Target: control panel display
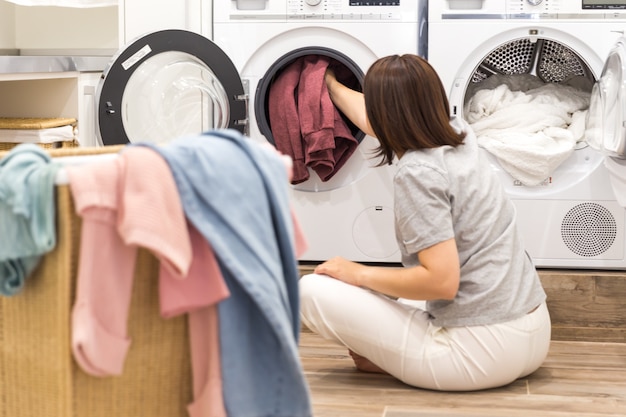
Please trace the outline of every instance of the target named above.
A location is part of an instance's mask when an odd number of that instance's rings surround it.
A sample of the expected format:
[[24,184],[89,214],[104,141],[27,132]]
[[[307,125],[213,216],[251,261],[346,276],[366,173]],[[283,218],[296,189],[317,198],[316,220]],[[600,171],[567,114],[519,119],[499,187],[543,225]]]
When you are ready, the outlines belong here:
[[585,9],[626,9],[626,0],[609,0],[611,1],[603,0],[582,0],[582,8]]
[[399,6],[400,4],[400,0],[364,0],[360,1],[354,0],[350,0],[349,6]]

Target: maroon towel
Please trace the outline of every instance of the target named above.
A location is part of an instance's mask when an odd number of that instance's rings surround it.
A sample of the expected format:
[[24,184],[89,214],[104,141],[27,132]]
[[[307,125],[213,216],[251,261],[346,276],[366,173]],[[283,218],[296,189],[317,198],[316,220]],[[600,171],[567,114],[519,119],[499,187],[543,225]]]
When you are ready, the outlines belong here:
[[[335,146],[332,157],[334,161],[334,165],[331,170],[324,170],[324,165],[319,167],[312,166],[312,167],[324,182],[332,178],[347,161],[355,151],[358,145],[357,141],[354,137],[336,107],[334,110],[334,128],[333,130],[335,142]],[[309,154],[309,158],[314,159],[313,155]]]
[[325,84],[324,75],[330,59],[322,56],[310,55],[305,57],[298,89],[298,112],[301,130],[305,146],[305,159],[306,165],[317,171],[319,168],[323,172],[333,171],[334,163],[333,155],[334,141],[333,129],[334,125],[334,105],[323,98],[325,90],[328,97]]
[[355,150],[358,144],[345,121],[331,101],[324,79],[325,70],[332,62],[338,77],[342,76],[342,82],[355,84],[356,79],[347,68],[326,56],[309,55],[297,59],[283,69],[270,87],[268,98],[268,112],[275,145],[280,152],[291,157],[293,161],[293,177],[291,183],[296,184],[306,181],[309,177],[308,167],[315,171],[322,181],[328,181],[342,167]]
[[[352,155],[358,146],[358,142],[355,138],[346,120],[341,114],[338,109],[334,106],[334,131],[336,148],[334,153],[335,157],[335,165],[334,170],[329,179],[343,166]],[[359,80],[349,68],[335,60],[331,59],[329,64],[334,70],[336,78],[343,84],[352,89],[360,91],[361,86]],[[329,94],[327,88],[325,93]]]
[[330,57],[310,55],[305,57],[298,89],[298,112],[301,130],[305,146],[305,159],[306,165],[315,171],[323,181],[329,180],[345,163],[359,144],[350,131],[331,100],[324,79],[325,72],[331,61]]
[[271,86],[268,96],[268,110],[271,128],[276,148],[282,153],[291,157],[293,161],[293,172],[292,185],[305,181],[309,178],[309,173],[305,163],[305,152],[302,139],[296,99],[298,86],[302,70],[303,60],[299,58],[284,69],[277,77]]

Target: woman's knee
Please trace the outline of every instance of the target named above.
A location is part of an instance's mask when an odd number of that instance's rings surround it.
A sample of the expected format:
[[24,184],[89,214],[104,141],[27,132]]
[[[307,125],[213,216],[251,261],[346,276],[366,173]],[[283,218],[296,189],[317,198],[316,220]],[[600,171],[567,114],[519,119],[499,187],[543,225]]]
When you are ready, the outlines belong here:
[[322,291],[320,287],[324,285],[322,276],[314,274],[309,274],[301,277],[299,281],[299,289],[301,304],[307,304],[318,298],[321,291]]
[[322,314],[321,310],[327,301],[325,296],[333,292],[328,288],[329,284],[327,281],[331,279],[330,277],[314,274],[309,274],[301,277],[299,281],[300,305],[300,314],[306,324],[310,326],[314,320]]

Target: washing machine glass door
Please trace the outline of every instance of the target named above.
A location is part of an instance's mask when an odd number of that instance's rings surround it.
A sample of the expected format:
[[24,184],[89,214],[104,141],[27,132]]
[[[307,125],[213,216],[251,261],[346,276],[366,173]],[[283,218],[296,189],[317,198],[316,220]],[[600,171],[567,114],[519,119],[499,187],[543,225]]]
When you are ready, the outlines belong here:
[[626,39],[621,38],[611,51],[606,61],[600,78],[595,84],[592,92],[586,127],[587,141],[593,148],[607,155],[626,159],[626,78]]
[[196,134],[215,128],[232,128],[243,132],[246,118],[246,109],[243,86],[238,72],[226,54],[210,40],[196,33],[180,30],[166,30],[147,34],[130,43],[117,54],[103,74],[97,92],[98,114],[98,135],[103,145],[123,144],[130,142],[164,143],[178,137]]

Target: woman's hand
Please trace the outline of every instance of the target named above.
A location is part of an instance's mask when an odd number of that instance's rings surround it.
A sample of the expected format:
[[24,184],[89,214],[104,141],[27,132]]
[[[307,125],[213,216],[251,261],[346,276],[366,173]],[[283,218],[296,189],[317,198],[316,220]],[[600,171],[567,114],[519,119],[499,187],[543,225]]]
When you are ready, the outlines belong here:
[[460,284],[460,268],[458,252],[455,239],[452,238],[422,250],[418,254],[420,265],[411,267],[369,266],[353,262],[340,257],[333,258],[317,266],[313,272],[320,274],[325,274],[349,284],[365,288],[394,297],[417,300],[452,300],[456,297]]
[[338,80],[333,69],[328,66],[325,73],[325,81],[331,100],[336,107],[361,130],[368,135],[375,136],[367,118],[364,97],[362,93],[347,87]]
[[319,265],[315,268],[314,272],[318,274],[324,274],[340,280],[349,284],[357,286],[360,286],[360,279],[361,275],[368,267],[359,263],[353,262],[341,257],[335,257]]

